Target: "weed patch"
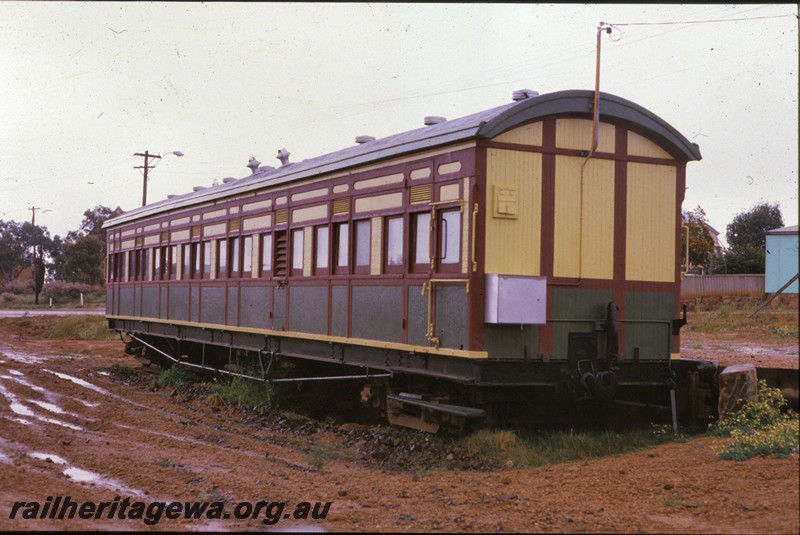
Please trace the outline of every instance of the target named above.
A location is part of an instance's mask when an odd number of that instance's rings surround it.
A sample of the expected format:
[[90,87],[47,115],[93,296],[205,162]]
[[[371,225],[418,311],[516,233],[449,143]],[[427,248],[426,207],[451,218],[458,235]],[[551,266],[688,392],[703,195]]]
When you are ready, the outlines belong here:
[[175,365],[166,370],[159,375],[156,382],[158,386],[163,388],[168,386],[179,387],[202,381],[201,377],[184,366],[179,365]]
[[652,447],[674,439],[671,433],[666,433],[659,429],[636,429],[619,432],[611,431],[578,431],[564,430],[533,432],[517,432],[506,430],[497,431],[481,430],[461,439],[463,447],[472,455],[493,466],[522,466],[533,467],[602,457]]
[[275,390],[271,385],[238,377],[234,377],[232,380],[223,382],[214,386],[214,390],[222,399],[231,404],[254,408],[276,408],[278,405],[278,397]]
[[758,402],[745,401],[738,410],[725,419],[714,424],[710,430],[712,435],[732,438],[729,443],[716,443],[712,446],[719,454],[720,460],[733,460],[740,461],[759,456],[767,456],[784,457],[797,452],[800,441],[800,423],[797,412],[791,411],[783,412],[787,403],[778,388],[768,387],[766,381],[760,380]]
[[324,466],[325,461],[332,457],[331,452],[327,447],[315,443],[307,455],[307,462],[314,470],[321,471]]
[[62,340],[66,339],[89,340],[108,340],[113,339],[117,336],[115,332],[109,330],[107,326],[105,318],[98,316],[81,315],[79,316],[72,316],[60,317],[53,320],[52,324],[45,329],[44,335],[46,338]]

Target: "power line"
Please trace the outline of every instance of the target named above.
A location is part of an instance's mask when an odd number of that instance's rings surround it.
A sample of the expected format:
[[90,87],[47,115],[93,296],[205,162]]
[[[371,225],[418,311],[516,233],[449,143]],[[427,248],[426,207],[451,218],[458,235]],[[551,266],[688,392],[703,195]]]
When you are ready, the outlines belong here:
[[749,21],[763,19],[773,19],[791,17],[797,18],[797,15],[793,14],[786,14],[784,15],[765,16],[755,17],[750,17],[731,19],[713,19],[693,21],[673,21],[651,22],[616,23],[606,23],[610,26],[641,26],[664,25],[700,24],[715,23]]

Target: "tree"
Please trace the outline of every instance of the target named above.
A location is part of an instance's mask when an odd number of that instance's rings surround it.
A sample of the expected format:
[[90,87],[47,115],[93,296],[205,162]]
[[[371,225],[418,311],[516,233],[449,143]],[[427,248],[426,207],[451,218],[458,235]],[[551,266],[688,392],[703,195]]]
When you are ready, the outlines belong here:
[[725,273],[765,273],[765,256],[766,232],[773,229],[783,227],[783,220],[778,204],[759,203],[749,210],[736,215],[733,220],[727,227],[726,236],[730,247],[724,256],[723,264]]
[[67,282],[73,282],[91,285],[102,285],[104,281],[105,242],[97,236],[81,236],[73,241],[66,241],[62,244],[61,253],[57,262],[57,269],[59,278]]
[[103,223],[112,215],[113,210],[105,206],[99,205],[93,209],[89,209],[84,212],[84,218],[79,228],[84,236],[99,236],[105,243],[105,232],[102,228]]
[[[704,210],[699,205],[692,211],[684,214],[684,224],[689,228],[689,266],[703,266],[708,272],[708,267],[715,252],[715,243],[710,231]],[[686,250],[686,235],[682,233],[682,251]]]
[[22,231],[22,225],[14,221],[4,221],[0,220],[0,283],[6,284],[16,279],[28,264],[27,259],[27,254],[29,243],[25,241],[25,237]]
[[731,248],[726,251],[722,259],[722,266],[716,271],[731,274],[756,274],[765,272],[765,254],[764,249],[752,246],[738,246],[740,247]]
[[59,253],[54,259],[54,266],[57,278],[69,282],[74,282],[92,285],[102,285],[104,281],[104,268],[106,253],[106,245],[105,232],[102,228],[103,223],[114,213],[110,208],[99,205],[84,212],[84,218],[77,231],[70,231],[61,244]]
[[783,227],[784,223],[778,204],[772,205],[764,202],[756,205],[748,211],[742,212],[736,215],[733,220],[727,227],[726,237],[729,245],[732,248],[747,246],[756,247],[763,249],[766,242],[765,233],[770,230]]
[[30,247],[32,252],[29,258],[30,265],[33,267],[33,288],[35,296],[35,303],[39,304],[39,296],[43,288],[47,267],[46,258],[50,256],[54,249],[55,242],[50,236],[46,227],[31,224],[26,222],[21,227],[21,233],[26,244]]

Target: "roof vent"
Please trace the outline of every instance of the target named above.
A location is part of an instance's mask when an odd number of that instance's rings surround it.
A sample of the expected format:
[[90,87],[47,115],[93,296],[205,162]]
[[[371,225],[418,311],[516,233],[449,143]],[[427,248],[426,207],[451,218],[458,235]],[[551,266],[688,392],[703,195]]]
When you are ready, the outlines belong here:
[[228,184],[233,182],[237,180],[236,178],[232,177],[226,177],[222,179],[223,184]]
[[375,141],[376,137],[366,135],[362,135],[355,138],[355,142],[358,144],[362,144],[367,143],[373,141]]
[[206,187],[204,186],[195,186],[194,188],[193,186],[193,191],[196,192],[206,189]]
[[267,165],[263,166],[258,167],[258,171],[271,171],[275,169],[275,167]]
[[251,169],[251,173],[255,173],[259,166],[261,162],[257,161],[255,157],[251,157],[248,162],[247,167]]
[[437,116],[426,116],[424,119],[424,123],[426,126],[430,126],[446,122],[446,118],[445,117]]
[[289,160],[290,153],[284,148],[282,148],[278,151],[278,155],[275,157],[281,161],[282,166],[284,166],[290,163]]
[[167,199],[172,199],[180,196],[176,194],[168,194]]
[[539,92],[528,89],[523,89],[521,90],[513,91],[512,98],[515,102],[539,96]]

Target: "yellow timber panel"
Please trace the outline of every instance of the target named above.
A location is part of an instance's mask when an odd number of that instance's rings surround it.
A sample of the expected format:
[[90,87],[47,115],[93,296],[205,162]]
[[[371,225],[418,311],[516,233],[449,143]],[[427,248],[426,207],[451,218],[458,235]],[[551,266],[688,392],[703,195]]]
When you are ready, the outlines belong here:
[[518,193],[519,214],[517,218],[506,218],[494,217],[491,210],[486,210],[486,248],[485,252],[486,272],[508,275],[540,275],[541,201],[542,179],[542,155],[538,153],[493,149],[489,149],[487,156],[487,206],[493,206],[495,202],[493,197],[498,187],[515,189]]
[[379,275],[382,271],[382,227],[383,219],[380,217],[373,217],[371,220],[371,246],[370,275]]
[[630,155],[659,158],[673,159],[671,155],[655,143],[644,137],[629,130],[628,135],[628,154]]
[[[613,276],[614,242],[614,161],[562,156],[557,156],[555,173],[554,276],[611,280]],[[583,179],[581,177],[581,166],[585,163]]]
[[[582,150],[591,150],[592,140],[593,121],[588,119],[581,119],[568,118],[564,119],[557,119],[556,124],[556,147],[563,148]],[[614,125],[600,122],[599,127],[599,134],[597,152],[607,152],[611,153],[615,152],[615,129]]]
[[539,146],[543,145],[542,122],[534,123],[510,130],[493,138],[493,141],[518,144]]
[[261,255],[260,250],[261,244],[261,240],[258,234],[254,234],[252,237],[252,259],[251,278],[258,278],[260,274],[261,264]]
[[314,249],[313,234],[313,226],[308,226],[304,228],[303,263],[303,277],[309,277],[312,273],[312,266]]
[[675,272],[676,194],[676,168],[671,166],[635,163],[628,163],[627,174],[626,279],[631,280],[665,282],[674,282]]

